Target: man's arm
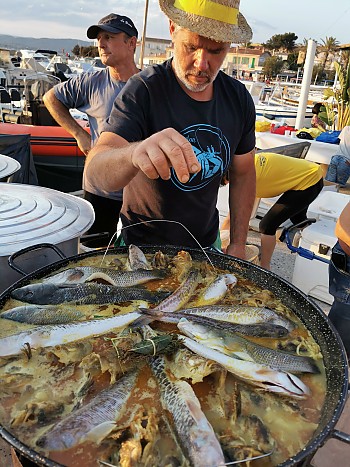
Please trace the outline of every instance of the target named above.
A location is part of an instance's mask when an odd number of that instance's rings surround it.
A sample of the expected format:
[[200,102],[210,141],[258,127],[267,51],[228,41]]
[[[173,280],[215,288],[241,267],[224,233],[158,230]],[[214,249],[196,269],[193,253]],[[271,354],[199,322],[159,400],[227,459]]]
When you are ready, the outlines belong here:
[[336,226],[335,233],[339,240],[339,242],[344,252],[350,257],[350,203],[348,203],[342,212],[337,222]]
[[188,140],[173,128],[167,128],[140,142],[130,143],[118,135],[111,132],[103,132],[97,142],[88,155],[85,166],[86,174],[91,183],[107,191],[117,191],[125,187],[136,175],[140,169],[148,178],[153,179],[161,178],[167,181],[170,177],[170,168],[174,169],[179,179],[183,184],[189,180],[190,174],[198,172],[201,167]]
[[245,259],[245,248],[249,226],[249,222],[254,204],[256,193],[256,179],[254,159],[255,149],[250,152],[240,155],[234,155],[232,163],[229,172],[229,197],[230,219],[230,243],[227,248],[226,253],[240,258]]
[[89,133],[82,128],[76,120],[71,115],[68,108],[64,105],[56,98],[54,93],[54,89],[50,89],[43,97],[44,103],[50,113],[59,125],[72,135],[76,140],[81,151],[86,155],[87,155],[91,148],[91,137]]

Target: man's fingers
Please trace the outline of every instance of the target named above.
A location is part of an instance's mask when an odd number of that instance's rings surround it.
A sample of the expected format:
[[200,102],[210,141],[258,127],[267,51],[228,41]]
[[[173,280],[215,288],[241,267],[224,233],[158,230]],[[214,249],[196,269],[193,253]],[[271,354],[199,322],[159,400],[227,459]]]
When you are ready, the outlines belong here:
[[169,128],[157,133],[140,143],[136,145],[131,157],[133,165],[143,171],[148,178],[153,179],[160,177],[165,180],[170,179],[170,168],[173,168],[178,178],[182,183],[186,183],[189,179],[191,173],[195,173],[199,171],[201,167],[194,153],[191,145],[185,137],[172,128]]
[[166,129],[163,136],[159,141],[159,145],[169,161],[169,166],[172,166],[178,178],[182,183],[186,183],[189,179],[191,173],[195,173],[199,171],[201,167],[194,153],[191,145],[185,137],[173,129]]

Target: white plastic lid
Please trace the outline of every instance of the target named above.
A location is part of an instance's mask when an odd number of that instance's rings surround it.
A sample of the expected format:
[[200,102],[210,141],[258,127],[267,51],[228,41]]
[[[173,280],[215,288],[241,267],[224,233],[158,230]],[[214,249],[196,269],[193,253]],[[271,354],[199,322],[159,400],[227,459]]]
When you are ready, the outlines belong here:
[[94,211],[91,204],[85,200],[69,194],[47,188],[31,185],[7,183],[0,183],[0,256],[7,256],[26,247],[41,243],[51,243],[56,245],[62,242],[79,237],[90,228],[94,220]]
[[8,177],[16,172],[21,168],[21,164],[16,160],[12,158],[5,155],[0,154],[0,180],[5,178]]

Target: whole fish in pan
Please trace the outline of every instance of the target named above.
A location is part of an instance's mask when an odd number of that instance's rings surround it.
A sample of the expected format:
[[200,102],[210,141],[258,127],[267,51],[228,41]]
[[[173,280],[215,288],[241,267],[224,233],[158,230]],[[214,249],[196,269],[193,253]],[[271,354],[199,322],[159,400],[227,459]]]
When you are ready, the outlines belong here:
[[141,269],[129,271],[121,271],[110,268],[83,266],[67,269],[43,279],[42,283],[53,284],[80,284],[95,280],[102,280],[114,286],[123,287],[129,287],[143,284],[152,280],[156,280],[163,279],[166,274],[164,270],[157,269],[151,270]]
[[123,376],[109,388],[103,390],[87,404],[73,412],[54,426],[47,432],[37,440],[36,445],[48,451],[61,451],[69,449],[82,443],[88,441],[98,444],[114,429],[116,428],[116,424],[126,409],[126,405],[136,381],[137,377],[137,372],[133,371]]
[[170,292],[153,292],[146,289],[126,287],[126,288],[94,283],[84,284],[80,284],[69,286],[46,283],[38,283],[29,285],[16,289],[11,292],[11,296],[16,299],[28,303],[42,305],[48,305],[59,304],[68,302],[82,305],[91,304],[105,305],[135,300],[139,300],[156,303],[168,296]]
[[6,319],[22,323],[39,325],[52,324],[61,324],[68,323],[82,319],[85,315],[80,311],[71,307],[62,307],[47,305],[24,305],[7,310],[0,314],[0,318]]

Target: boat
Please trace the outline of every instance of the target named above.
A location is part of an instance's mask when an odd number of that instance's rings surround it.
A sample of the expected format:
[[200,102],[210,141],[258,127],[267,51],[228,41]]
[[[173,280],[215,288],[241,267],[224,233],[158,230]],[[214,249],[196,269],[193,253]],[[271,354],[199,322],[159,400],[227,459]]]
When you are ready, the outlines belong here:
[[[256,110],[256,116],[258,120],[263,120],[276,121],[291,126],[295,126],[298,109],[298,101],[296,95],[294,95],[295,99],[286,100],[287,98],[285,90],[283,91],[278,84],[273,87],[267,87],[265,83],[249,81],[243,81],[247,89],[250,93],[254,102]],[[310,104],[306,109],[304,117],[305,126],[311,126],[312,112],[312,107]],[[293,88],[296,89],[296,84]]]
[[81,190],[82,184],[82,177],[85,161],[85,157],[79,148],[76,141],[66,130],[59,126],[46,125],[32,125],[17,123],[0,123],[0,134],[7,135],[30,135],[30,145],[40,187],[41,186],[54,189],[65,192],[73,192]]

